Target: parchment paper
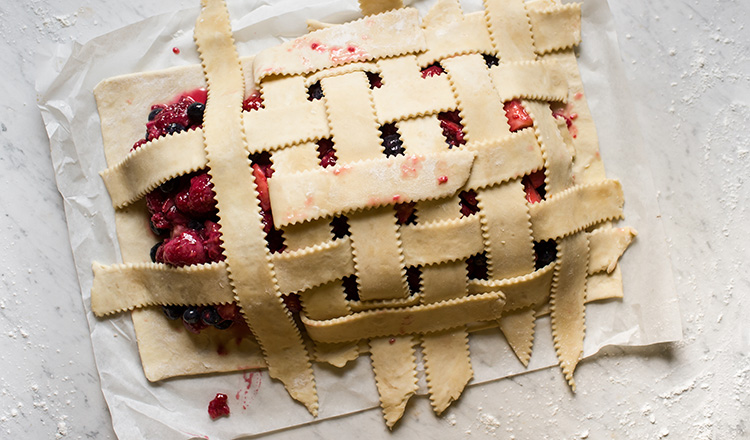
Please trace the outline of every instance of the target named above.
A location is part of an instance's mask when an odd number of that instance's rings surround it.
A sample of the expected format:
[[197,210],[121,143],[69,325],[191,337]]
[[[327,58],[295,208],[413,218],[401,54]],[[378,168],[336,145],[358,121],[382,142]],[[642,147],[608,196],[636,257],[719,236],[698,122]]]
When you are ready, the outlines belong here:
[[[150,385],[143,375],[130,316],[126,314],[107,319],[97,319],[90,310],[91,262],[115,263],[120,261],[110,200],[98,173],[105,168],[98,116],[92,90],[99,81],[117,75],[199,62],[191,34],[200,8],[194,8],[154,17],[102,36],[87,43],[51,47],[37,60],[39,104],[48,133],[58,186],[63,197],[74,256],[103,391],[111,412],[114,429],[120,438],[235,438],[307,423],[314,420],[303,407],[292,400],[279,382],[271,380],[265,372],[239,372],[203,377],[177,378]],[[626,199],[624,225],[633,226],[640,233],[621,261],[625,288],[625,300],[588,304],[586,314],[587,334],[584,346],[584,356],[591,356],[606,345],[644,345],[681,339],[681,326],[669,255],[656,200],[656,195],[622,67],[611,15],[606,0],[586,0],[583,10],[583,35],[579,63],[588,100],[598,129],[601,151],[608,176],[622,181]],[[312,18],[327,22],[341,22],[360,17],[355,0],[279,1],[244,0],[228,3],[240,54],[245,56],[305,33],[305,19]],[[548,317],[537,321],[534,351],[528,370],[519,363],[497,329],[477,333],[471,337],[472,361],[475,373],[472,385],[556,365]],[[343,369],[315,364],[321,409],[319,420],[379,406],[368,357],[363,356]],[[228,394],[232,416],[211,421],[207,414],[207,404],[218,391]],[[481,1],[462,1],[465,12],[481,10]],[[435,2],[413,1],[423,14]],[[179,47],[181,54],[174,57],[170,48]]]

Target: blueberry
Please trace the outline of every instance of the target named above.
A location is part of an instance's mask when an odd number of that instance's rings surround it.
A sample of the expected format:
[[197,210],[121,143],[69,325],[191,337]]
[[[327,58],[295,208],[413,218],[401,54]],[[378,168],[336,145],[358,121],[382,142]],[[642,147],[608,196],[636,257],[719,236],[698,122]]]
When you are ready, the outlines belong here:
[[156,262],[156,255],[160,246],[162,245],[162,242],[158,242],[151,248],[150,253],[150,257],[152,262]]
[[192,123],[198,125],[202,124],[205,109],[205,105],[199,102],[191,103],[187,110],[187,114],[189,118]]
[[201,318],[205,324],[210,325],[214,325],[218,324],[223,320],[218,312],[214,307],[209,306],[204,308],[201,314]]
[[[159,237],[167,235],[169,233],[169,229],[164,229],[158,228],[154,225],[152,221],[150,219],[149,224],[151,229],[154,234]],[[152,247],[152,252],[156,252],[155,251]]]
[[170,123],[166,128],[166,133],[169,134],[173,134],[181,132],[186,130],[186,127],[181,124],[174,122],[176,123]]
[[199,322],[201,318],[201,311],[199,307],[195,306],[188,306],[184,311],[182,318],[186,323],[191,324],[195,324]]
[[214,324],[214,327],[220,330],[224,330],[230,327],[231,327],[234,322],[233,320],[229,319],[225,320],[218,322],[220,323]]
[[162,310],[166,317],[171,320],[175,320],[180,318],[183,314],[185,310],[185,306],[174,306],[170,305],[168,306],[162,306]]
[[152,109],[148,116],[148,121],[153,121],[158,114],[164,109],[162,108],[156,108]]
[[168,180],[158,187],[163,193],[167,193],[168,194],[174,191],[176,185],[175,180],[176,179],[172,179]]
[[405,153],[402,147],[403,143],[400,138],[399,134],[388,134],[383,136],[384,154],[389,157]]
[[323,96],[322,86],[321,86],[320,82],[316,82],[309,87],[308,89],[309,101],[321,99]]

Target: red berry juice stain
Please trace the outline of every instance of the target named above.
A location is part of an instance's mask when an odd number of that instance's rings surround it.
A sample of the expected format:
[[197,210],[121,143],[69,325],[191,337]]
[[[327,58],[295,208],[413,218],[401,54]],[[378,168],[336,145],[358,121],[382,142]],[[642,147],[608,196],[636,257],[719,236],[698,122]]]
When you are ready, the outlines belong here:
[[401,166],[401,178],[415,178],[417,177],[422,166],[421,163],[425,158],[415,155],[410,155],[412,156],[408,156]]
[[212,420],[216,419],[223,416],[230,416],[230,410],[226,400],[228,399],[227,394],[217,393],[215,397],[209,404],[208,409],[208,413]]
[[569,103],[562,107],[553,108],[552,114],[554,117],[564,119],[568,128],[569,132],[573,138],[577,138],[578,130],[575,121],[578,117],[577,113],[573,112],[573,106]]
[[220,356],[225,356],[229,353],[228,352],[224,344],[223,343],[219,343],[217,347],[217,354]]
[[181,51],[180,50],[178,47],[173,47],[172,50],[173,53],[177,55],[179,55]]
[[242,406],[243,410],[247,410],[248,406],[257,395],[261,384],[261,373],[256,371],[251,371],[243,373],[243,379],[245,383],[245,387],[238,390],[235,397],[238,401],[242,400]]

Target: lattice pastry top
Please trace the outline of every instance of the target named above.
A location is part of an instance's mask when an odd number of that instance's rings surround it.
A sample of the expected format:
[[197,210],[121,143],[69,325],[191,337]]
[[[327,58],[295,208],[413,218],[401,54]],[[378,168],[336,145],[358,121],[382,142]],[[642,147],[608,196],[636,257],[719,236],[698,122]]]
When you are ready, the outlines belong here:
[[[523,364],[531,357],[535,317],[550,313],[557,355],[568,382],[574,387],[573,372],[583,349],[585,302],[622,296],[618,260],[636,233],[630,228],[613,228],[608,221],[621,217],[623,197],[619,182],[606,179],[572,49],[580,40],[580,7],[548,1],[486,0],[484,13],[463,14],[457,0],[440,0],[421,22],[416,11],[392,2],[361,1],[366,18],[340,25],[322,25],[302,37],[242,59],[235,49],[226,8],[221,0],[205,0],[194,34],[203,65],[119,77],[104,81],[95,89],[109,168],[101,173],[114,204],[123,264],[94,265],[93,310],[101,316],[131,309],[146,377],[153,381],[174,376],[264,367],[315,415],[318,405],[311,360],[341,366],[369,350],[387,426],[399,420],[417,382],[415,348],[421,346],[431,401],[438,414],[459,396],[472,376],[468,345],[469,331],[498,325]],[[150,109],[146,140],[138,140]]]

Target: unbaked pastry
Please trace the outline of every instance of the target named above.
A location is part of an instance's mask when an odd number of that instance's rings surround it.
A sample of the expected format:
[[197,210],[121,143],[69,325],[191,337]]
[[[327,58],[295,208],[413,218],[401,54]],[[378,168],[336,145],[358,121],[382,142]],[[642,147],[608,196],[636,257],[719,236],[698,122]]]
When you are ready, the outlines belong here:
[[[606,179],[573,50],[580,39],[580,5],[547,0],[486,0],[484,12],[463,15],[457,0],[440,0],[423,19],[397,1],[360,0],[365,18],[341,25],[311,24],[311,33],[244,59],[238,57],[223,0],[205,0],[194,34],[203,64],[105,79],[95,90],[108,168],[101,173],[113,201],[123,264],[93,264],[92,310],[100,316],[131,310],[147,379],[263,367],[315,416],[318,402],[311,361],[341,366],[369,351],[387,426],[394,426],[417,387],[416,347],[421,346],[431,404],[438,415],[459,396],[472,376],[468,340],[470,330],[498,326],[522,363],[529,364],[536,317],[549,312],[560,367],[574,389],[573,372],[583,350],[585,302],[622,296],[618,260],[636,233],[631,228],[612,228],[610,221],[621,217],[624,200],[619,182]],[[149,228],[145,196],[173,178],[207,170],[215,199],[222,257],[216,261],[182,267],[149,261],[149,251],[157,240]],[[141,116],[157,103],[171,102],[183,92],[203,88],[209,89],[201,126],[131,145],[144,129]],[[210,328],[195,334],[163,316],[160,305],[225,305],[236,303],[247,326],[241,334]],[[267,194],[275,226],[283,236],[285,246],[269,249],[264,228],[263,194]],[[263,154],[274,174],[260,177],[253,163]],[[300,299],[301,311],[293,314],[283,300],[291,295]],[[320,144],[325,144],[336,163],[321,163]],[[336,233],[336,225],[345,225],[346,234]]]

